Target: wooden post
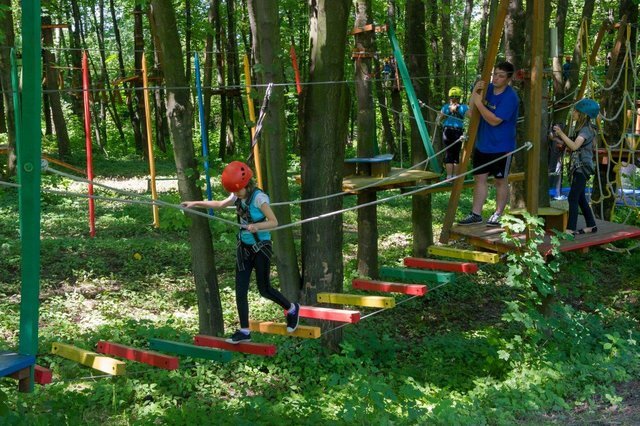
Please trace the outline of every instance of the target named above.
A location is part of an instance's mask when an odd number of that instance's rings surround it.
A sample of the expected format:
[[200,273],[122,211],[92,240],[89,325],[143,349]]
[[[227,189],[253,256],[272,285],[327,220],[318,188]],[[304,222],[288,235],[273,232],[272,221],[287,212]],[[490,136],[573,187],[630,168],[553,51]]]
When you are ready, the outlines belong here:
[[[484,64],[481,78],[488,85],[495,61],[498,50],[506,16],[509,4],[509,0],[501,0],[499,5],[494,24],[494,30],[491,35],[489,46]],[[440,242],[445,243],[449,241],[450,230],[454,220],[458,206],[459,199],[464,183],[464,177],[461,176],[454,181],[446,214],[444,219],[440,238]],[[468,138],[463,147],[460,163],[458,167],[459,175],[463,175],[466,171],[475,143],[478,131],[478,127],[480,120],[480,114],[476,112],[471,118],[468,133]]]
[[[151,114],[149,96],[148,75],[147,71],[145,54],[143,52],[142,57],[143,91],[143,95],[145,107],[145,119],[147,138],[147,144],[149,160],[150,174],[150,183],[152,198],[155,202],[158,199],[156,185],[156,178],[155,161],[153,147],[151,121]],[[155,203],[152,208],[153,214],[153,223],[155,228],[159,228],[160,224],[159,219],[159,207]]]
[[529,115],[528,137],[532,144],[532,148],[527,152],[526,184],[527,183],[526,199],[527,211],[532,215],[538,215],[540,165],[539,161],[541,149],[541,142],[542,130],[540,125],[542,117],[542,87],[544,80],[543,76],[544,46],[544,22],[545,9],[543,0],[534,0],[532,34],[532,49],[531,53],[532,63],[530,76],[531,86],[531,107],[528,109]]

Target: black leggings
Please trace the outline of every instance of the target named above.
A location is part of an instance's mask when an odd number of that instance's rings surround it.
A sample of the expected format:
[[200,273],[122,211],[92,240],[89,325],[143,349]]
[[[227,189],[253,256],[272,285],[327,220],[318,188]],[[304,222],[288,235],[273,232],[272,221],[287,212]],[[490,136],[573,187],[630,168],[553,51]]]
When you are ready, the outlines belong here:
[[577,226],[578,208],[581,210],[586,222],[586,227],[592,227],[596,225],[594,215],[588,202],[585,193],[586,183],[588,179],[585,175],[578,171],[575,171],[572,176],[572,179],[570,191],[568,198],[569,208],[567,229],[575,231]]
[[[240,321],[241,328],[249,328],[249,314],[248,293],[250,282],[251,272],[255,267],[258,288],[261,296],[266,298],[278,304],[284,309],[289,309],[291,304],[280,292],[271,286],[270,281],[270,257],[262,250],[255,253],[247,246],[243,246],[238,252],[238,256],[236,268],[236,285],[235,289],[236,297],[236,303]],[[241,254],[242,249],[250,250],[249,254],[245,255]],[[237,267],[241,261],[243,268]]]

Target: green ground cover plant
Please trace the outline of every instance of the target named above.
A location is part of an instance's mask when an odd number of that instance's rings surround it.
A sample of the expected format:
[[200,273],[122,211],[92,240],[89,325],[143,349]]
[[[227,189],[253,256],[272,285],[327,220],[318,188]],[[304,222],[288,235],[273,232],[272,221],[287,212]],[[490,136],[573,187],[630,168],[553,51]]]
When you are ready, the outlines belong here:
[[[180,211],[161,209],[161,229],[152,229],[150,207],[100,201],[97,208],[97,238],[87,238],[86,199],[43,194],[40,347],[38,363],[54,370],[54,382],[29,394],[17,394],[15,381],[0,380],[0,414],[3,424],[48,425],[68,424],[113,425],[144,424],[395,424],[557,424],[576,418],[588,423],[600,419],[603,412],[632,424],[640,419],[639,410],[623,411],[633,399],[624,386],[637,384],[640,371],[639,337],[640,253],[631,242],[621,243],[616,251],[597,249],[585,254],[556,254],[550,263],[540,258],[534,247],[525,246],[504,263],[482,267],[478,275],[458,276],[455,284],[432,289],[426,297],[414,299],[344,329],[345,338],[338,353],[328,353],[319,342],[255,334],[254,341],[276,343],[279,352],[273,359],[239,354],[227,365],[182,356],[180,370],[169,372],[130,362],[125,377],[107,377],[49,353],[52,342],[61,341],[92,350],[100,339],[145,348],[150,337],[189,342],[197,331],[197,312],[184,217]],[[20,248],[16,191],[3,189],[0,198],[0,333],[3,350],[16,346],[19,325]],[[397,265],[411,253],[410,199],[402,199],[380,206],[380,265]],[[236,320],[233,286],[233,231],[212,221],[226,330],[232,330]],[[345,214],[345,290],[355,273],[356,214]],[[282,316],[278,308],[260,298],[254,286],[250,295],[252,319],[271,320]],[[508,219],[513,231],[527,226],[540,230],[536,218]],[[435,194],[433,202],[436,221],[447,205],[447,194]],[[177,204],[176,192],[164,192],[162,199]],[[60,180],[46,184],[71,188],[68,181]],[[461,207],[469,204],[469,194],[465,194]],[[345,205],[354,205],[354,198],[345,198]],[[114,169],[113,176],[127,175]]]

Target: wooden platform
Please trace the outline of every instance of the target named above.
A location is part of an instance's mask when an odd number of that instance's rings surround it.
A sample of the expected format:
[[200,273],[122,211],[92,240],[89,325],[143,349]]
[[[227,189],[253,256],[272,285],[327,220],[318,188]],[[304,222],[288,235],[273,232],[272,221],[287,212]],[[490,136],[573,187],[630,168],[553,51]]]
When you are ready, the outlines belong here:
[[392,168],[388,176],[382,182],[380,178],[359,176],[348,176],[343,179],[343,190],[349,192],[355,193],[359,192],[359,188],[374,184],[374,186],[364,189],[370,191],[377,191],[401,188],[410,186],[414,186],[421,183],[423,184],[427,182],[431,183],[441,178],[440,175],[429,171],[419,170],[411,170],[396,168]]
[[[607,244],[616,241],[633,238],[640,238],[640,228],[599,220],[595,220],[599,231],[593,234],[578,235],[572,240],[560,240],[560,252],[579,251],[589,250],[587,248]],[[452,228],[450,233],[451,239],[464,239],[474,246],[502,253],[513,251],[514,245],[502,241],[501,236],[505,229],[500,228],[488,227],[484,224],[461,226],[456,224]],[[550,240],[551,234],[547,233],[544,243],[540,247],[541,252],[547,254],[551,251]],[[585,227],[583,216],[579,216],[577,229]],[[518,238],[524,241],[526,236],[519,233]]]

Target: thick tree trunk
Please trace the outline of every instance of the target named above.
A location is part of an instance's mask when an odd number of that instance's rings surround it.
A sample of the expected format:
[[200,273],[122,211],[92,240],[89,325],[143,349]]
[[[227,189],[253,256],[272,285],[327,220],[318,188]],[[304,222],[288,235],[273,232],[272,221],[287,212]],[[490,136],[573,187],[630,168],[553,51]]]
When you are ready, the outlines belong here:
[[211,122],[211,106],[213,73],[214,43],[213,32],[216,9],[216,1],[210,0],[207,21],[209,28],[206,35],[205,44],[204,63],[203,72],[203,104],[205,127],[209,132]]
[[[373,38],[375,33],[371,31],[366,31],[355,34],[355,47],[357,52],[363,52],[362,57],[356,59],[355,66],[355,86],[357,101],[357,157],[374,157],[377,147],[375,113],[373,98],[373,85],[370,76],[373,72],[371,55],[374,50]],[[358,209],[358,237],[357,268],[359,275],[378,278],[378,251],[377,206],[375,205]],[[354,28],[361,28],[373,23],[371,15],[371,0],[357,0]],[[375,189],[358,194],[357,201],[359,205],[375,201],[377,197]]]
[[[150,12],[148,15],[153,43],[153,54],[152,79],[158,82],[158,88],[153,91],[152,101],[155,120],[155,140],[158,147],[162,152],[166,152],[167,148],[167,140],[170,136],[169,125],[167,121],[167,108],[165,104],[165,90],[160,83],[164,81],[162,66],[164,62],[159,39],[157,33],[157,25],[153,16]],[[187,87],[191,84],[187,79]]]
[[[73,26],[69,35],[69,42],[71,49],[70,53],[71,61],[71,88],[82,88],[82,75],[81,71],[82,65],[82,53],[81,49],[86,46],[82,43],[84,36],[83,24],[80,11],[77,0],[70,0],[71,11],[73,18]],[[71,108],[75,116],[82,116],[83,112],[83,99],[81,91],[71,93]]]
[[453,70],[453,39],[451,31],[451,0],[442,0],[440,10],[441,35],[442,39],[442,46],[447,46],[442,48],[442,59],[443,67],[442,71],[443,75],[445,95],[449,88],[453,86],[459,71],[461,70]]
[[[182,200],[202,200],[202,191],[197,185],[198,176],[192,136],[193,120],[189,91],[181,88],[188,87],[182,60],[182,50],[177,29],[176,18],[172,3],[162,0],[153,0],[150,5],[157,25],[160,48],[165,57],[164,68],[167,88],[167,110],[177,171],[179,192]],[[224,332],[224,326],[216,270],[215,255],[208,221],[200,216],[192,216],[189,229],[192,263],[198,301],[199,319],[199,331],[204,334],[219,335]]]
[[463,22],[460,39],[460,49],[457,58],[457,66],[458,72],[463,69],[462,81],[464,82],[465,94],[470,83],[468,80],[467,53],[470,32],[471,16],[473,10],[474,0],[465,0],[465,6],[463,16]]
[[134,68],[138,78],[134,80],[134,94],[136,102],[135,107],[136,113],[132,121],[132,125],[137,129],[133,131],[141,134],[140,140],[135,139],[135,149],[137,153],[142,155],[148,161],[148,150],[145,149],[147,138],[146,126],[142,124],[145,122],[145,110],[143,86],[142,71],[142,58],[145,47],[144,45],[143,26],[143,16],[144,12],[140,3],[135,3],[134,8]]
[[[3,179],[15,175],[17,163],[16,152],[15,113],[15,107],[13,103],[13,92],[11,80],[11,70],[10,49],[6,48],[0,48],[0,87],[2,88],[5,122],[8,139],[7,165]],[[0,0],[0,6],[4,9],[0,14],[0,34],[4,36],[3,43],[6,46],[13,46],[15,42],[15,37],[13,25],[13,15],[11,9],[11,0]]]
[[[351,2],[347,0],[310,0],[310,34],[311,47],[309,69],[309,85],[305,86],[303,93],[303,119],[301,123],[302,147],[302,198],[308,199],[341,192],[344,152],[348,123],[349,90],[344,84],[318,85],[312,83],[344,80],[344,60],[347,41],[347,24]],[[317,293],[322,291],[339,292],[343,291],[343,261],[342,254],[343,238],[342,215],[336,215],[303,224],[302,241],[302,254],[304,297],[307,303],[316,304]],[[342,198],[332,198],[304,204],[302,208],[302,218],[311,218],[323,213],[339,210],[342,206]],[[342,338],[341,328],[325,335],[324,343],[336,351]],[[333,327],[325,322],[322,326],[325,331]]]
[[[42,30],[43,38],[43,58],[46,76],[46,85],[51,111],[56,133],[58,154],[60,159],[68,159],[71,155],[70,143],[66,123],[63,112],[60,94],[58,87],[59,71],[55,68],[56,64],[55,55],[46,47],[53,47],[53,36],[51,28]],[[42,19],[43,25],[51,24],[51,18],[45,15]]]
[[215,61],[217,72],[217,84],[222,90],[220,98],[220,119],[219,150],[218,157],[224,162],[228,154],[232,152],[228,147],[228,118],[229,114],[228,107],[227,96],[225,88],[226,75],[224,62],[225,54],[223,47],[225,45],[223,42],[225,35],[223,31],[220,13],[220,0],[213,0],[213,4],[212,8],[214,15],[213,15],[216,49]]
[[[284,93],[282,64],[279,54],[280,32],[277,0],[248,0],[249,16],[253,38],[253,57],[259,71],[256,76],[259,84],[274,83],[267,112],[260,137],[259,146],[260,153],[266,157],[268,190],[273,202],[285,202],[290,199],[287,181],[287,145],[286,140],[287,128],[285,120]],[[287,228],[273,233],[274,249],[280,284],[284,295],[291,300],[300,300],[301,278],[293,236],[292,228]],[[273,206],[279,224],[291,223],[291,214],[289,205]]]
[[[425,8],[422,0],[408,0],[406,4],[406,51],[410,53],[407,59],[407,65],[410,75],[422,75],[426,67],[426,60],[427,46],[425,38],[421,36],[421,30],[425,24]],[[413,256],[424,257],[428,246],[433,245],[432,215],[431,194],[417,194],[412,196],[412,204]],[[413,165],[425,160],[427,156],[423,146],[422,139],[415,121],[411,119],[411,160]],[[428,79],[414,80],[414,88],[418,99],[427,99],[428,93]]]

